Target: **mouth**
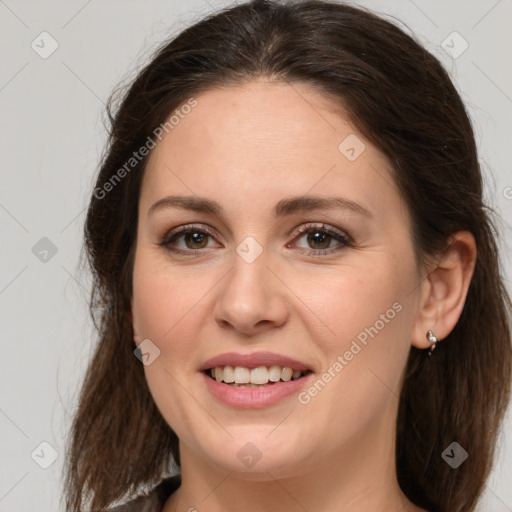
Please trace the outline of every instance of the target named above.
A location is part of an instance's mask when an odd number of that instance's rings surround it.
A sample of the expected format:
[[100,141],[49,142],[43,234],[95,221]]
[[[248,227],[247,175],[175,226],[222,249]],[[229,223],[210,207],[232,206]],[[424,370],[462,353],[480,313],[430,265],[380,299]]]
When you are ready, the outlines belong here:
[[209,393],[216,399],[226,405],[237,408],[261,408],[271,406],[300,392],[314,376],[314,371],[310,365],[287,356],[266,351],[248,353],[232,352],[218,355],[204,362],[199,369],[203,376],[204,382]]
[[280,366],[276,365],[266,366],[260,366],[253,368],[227,365],[225,366],[217,366],[204,370],[204,373],[211,379],[235,388],[261,388],[271,386],[285,382],[296,381],[311,373],[311,370],[294,369],[288,366]]

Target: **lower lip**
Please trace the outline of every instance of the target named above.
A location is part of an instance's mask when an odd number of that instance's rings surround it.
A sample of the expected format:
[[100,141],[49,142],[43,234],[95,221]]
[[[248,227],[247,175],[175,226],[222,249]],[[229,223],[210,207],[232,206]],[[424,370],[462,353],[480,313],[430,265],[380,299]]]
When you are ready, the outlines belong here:
[[245,408],[259,408],[272,405],[289,396],[297,393],[304,387],[306,383],[313,374],[310,373],[296,380],[285,382],[279,382],[271,385],[254,388],[246,388],[234,387],[224,383],[216,381],[203,372],[203,376],[206,381],[206,385],[213,396],[222,402],[232,407]]

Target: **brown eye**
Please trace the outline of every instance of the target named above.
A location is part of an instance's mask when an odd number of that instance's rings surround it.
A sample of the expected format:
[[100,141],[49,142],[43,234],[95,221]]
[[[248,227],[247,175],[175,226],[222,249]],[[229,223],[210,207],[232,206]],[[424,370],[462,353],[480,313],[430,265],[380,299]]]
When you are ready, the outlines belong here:
[[[301,251],[303,253],[315,256],[337,252],[351,245],[351,240],[349,236],[343,232],[333,228],[331,228],[323,224],[319,226],[309,224],[303,227],[299,230],[295,239],[297,241],[305,237],[307,245],[310,249],[298,247]],[[333,246],[331,244],[333,241],[338,243]]]
[[315,230],[307,233],[307,241],[313,248],[320,249],[324,249],[328,248],[333,237],[325,232]]
[[192,249],[198,249],[206,247],[208,234],[203,233],[196,231],[188,231],[181,234],[177,237],[173,237],[173,239],[183,236],[184,241],[187,248]]
[[209,239],[214,237],[211,231],[205,227],[200,227],[188,226],[186,227],[177,229],[172,231],[165,236],[160,245],[172,252],[183,254],[194,254],[199,251],[209,248],[208,243]]

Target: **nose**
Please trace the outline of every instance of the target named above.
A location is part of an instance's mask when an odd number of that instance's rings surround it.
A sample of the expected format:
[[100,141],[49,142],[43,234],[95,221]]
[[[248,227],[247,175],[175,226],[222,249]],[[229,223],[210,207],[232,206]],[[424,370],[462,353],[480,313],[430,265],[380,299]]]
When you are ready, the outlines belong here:
[[214,311],[215,320],[221,328],[233,330],[248,336],[256,334],[268,329],[280,327],[286,323],[289,315],[288,304],[286,297],[286,288],[270,267],[264,253],[250,264],[236,254],[234,261],[234,267],[222,281]]

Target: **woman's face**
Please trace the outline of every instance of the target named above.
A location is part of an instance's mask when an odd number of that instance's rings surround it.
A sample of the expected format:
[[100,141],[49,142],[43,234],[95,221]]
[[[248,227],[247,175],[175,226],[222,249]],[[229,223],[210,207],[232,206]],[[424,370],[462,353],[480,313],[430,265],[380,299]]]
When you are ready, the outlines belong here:
[[[159,410],[180,439],[182,457],[194,458],[208,466],[246,473],[246,478],[299,474],[329,459],[361,462],[393,453],[394,426],[401,380],[419,310],[421,285],[411,239],[409,215],[390,174],[387,159],[340,114],[334,112],[330,100],[305,85],[257,82],[242,87],[211,90],[196,97],[197,105],[181,118],[153,149],[141,190],[133,286],[132,314],[137,344],[143,340],[146,379]],[[209,374],[212,366],[217,379],[238,380],[238,385],[215,380]]]

